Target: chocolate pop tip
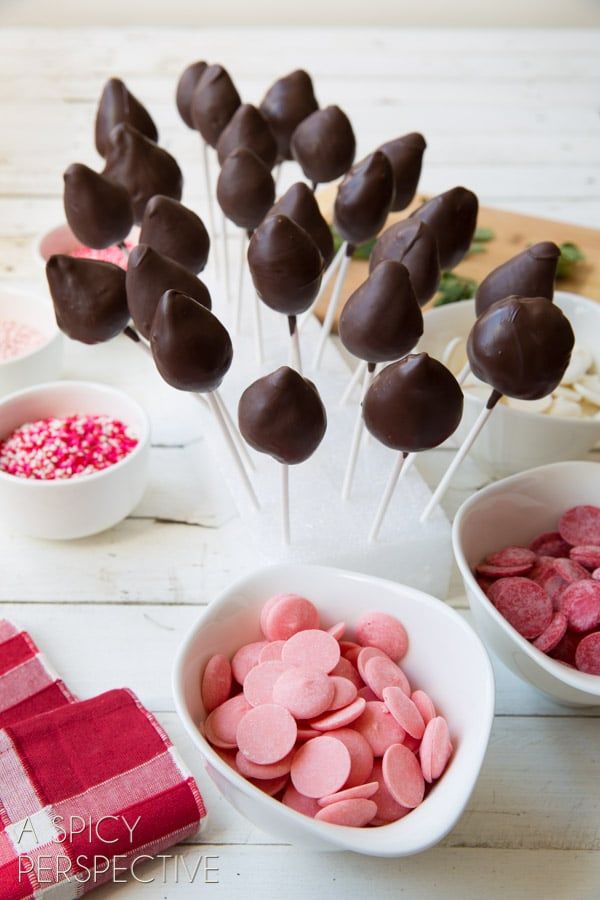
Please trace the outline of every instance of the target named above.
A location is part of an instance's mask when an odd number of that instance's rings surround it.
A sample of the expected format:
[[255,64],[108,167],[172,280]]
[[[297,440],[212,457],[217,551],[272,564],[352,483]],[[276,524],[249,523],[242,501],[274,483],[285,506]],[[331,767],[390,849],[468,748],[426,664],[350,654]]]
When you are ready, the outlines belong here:
[[476,229],[479,203],[477,196],[470,190],[462,186],[458,186],[433,197],[425,202],[412,213],[411,217],[425,221],[432,231],[438,246],[440,266],[442,270],[451,270],[463,259],[470,247]]
[[409,217],[391,225],[380,235],[371,253],[369,260],[369,271],[372,272],[383,260],[390,259],[401,263],[407,268],[415,294],[420,306],[424,306],[434,295],[438,287],[441,275],[437,242],[429,226],[423,221]]
[[256,154],[248,148],[236,148],[224,161],[217,182],[216,192],[219,205],[225,216],[241,228],[251,232],[261,223],[275,200],[275,184],[270,171]]
[[189,65],[184,69],[179,78],[176,89],[176,105],[181,118],[190,129],[194,129],[194,125],[191,114],[191,104],[193,93],[199,82],[200,78],[209,65],[205,61],[199,60]]
[[272,131],[266,119],[258,108],[248,103],[239,105],[220,135],[216,147],[219,164],[222,165],[225,159],[235,150],[244,147],[255,153],[270,171],[273,167],[277,158],[277,143]]
[[553,300],[556,272],[560,251],[555,243],[544,241],[531,246],[510,258],[490,272],[478,286],[475,296],[475,308],[477,317],[495,303],[509,296],[534,297],[544,297]]
[[272,206],[267,215],[270,216],[279,214],[287,216],[307,231],[317,246],[323,258],[324,268],[328,267],[334,255],[334,243],[332,231],[322,214],[313,192],[305,182],[295,182],[287,190]]
[[129,233],[133,224],[133,210],[127,189],[80,163],[73,163],[63,172],[63,203],[66,219],[74,235],[83,245],[97,249],[103,249],[123,241]]
[[421,172],[423,156],[427,145],[424,136],[417,132],[412,132],[382,144],[379,148],[387,157],[392,167],[394,178],[394,196],[391,207],[391,211],[400,211],[406,208],[412,201],[416,192]]
[[95,127],[95,137],[96,147],[101,156],[105,157],[110,133],[115,125],[122,123],[130,124],[152,141],[158,141],[158,131],[154,122],[148,111],[138,99],[130,92],[125,84],[121,79],[112,77],[105,83],[97,108]]
[[141,225],[139,242],[148,244],[161,253],[173,259],[195,274],[202,271],[205,267],[209,256],[210,240],[206,227],[198,215],[175,199],[158,193],[149,199],[145,207]]
[[384,226],[392,203],[394,192],[394,180],[392,167],[387,157],[383,152],[377,150],[354,165],[346,175],[338,189],[334,206],[334,223],[338,232],[349,245],[355,246],[375,237]]
[[314,92],[312,80],[307,72],[301,69],[297,69],[274,82],[268,90],[260,104],[260,110],[268,122],[277,141],[278,157],[282,159],[292,159],[292,153],[290,145],[292,135],[297,126],[308,116],[319,108]]
[[291,140],[291,150],[293,157],[300,165],[306,177],[314,184],[327,183],[336,179],[348,172],[354,160],[356,149],[356,140],[350,121],[344,112],[337,106],[329,106],[322,109],[317,109],[303,120],[294,131]]
[[216,147],[219,137],[241,103],[241,98],[227,70],[221,64],[211,64],[203,71],[193,92],[190,102],[190,116],[194,128],[199,131],[205,142],[212,147]]

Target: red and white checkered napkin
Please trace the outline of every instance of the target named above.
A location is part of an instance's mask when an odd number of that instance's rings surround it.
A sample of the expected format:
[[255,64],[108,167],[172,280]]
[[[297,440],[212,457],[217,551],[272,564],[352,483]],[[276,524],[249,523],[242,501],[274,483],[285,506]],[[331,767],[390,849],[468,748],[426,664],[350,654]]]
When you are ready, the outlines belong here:
[[107,880],[124,878],[123,872],[137,859],[155,854],[195,833],[206,810],[194,780],[158,723],[129,690],[112,690],[90,700],[77,702],[42,658],[29,635],[0,620],[0,744],[0,900],[43,897],[64,900],[81,896]]

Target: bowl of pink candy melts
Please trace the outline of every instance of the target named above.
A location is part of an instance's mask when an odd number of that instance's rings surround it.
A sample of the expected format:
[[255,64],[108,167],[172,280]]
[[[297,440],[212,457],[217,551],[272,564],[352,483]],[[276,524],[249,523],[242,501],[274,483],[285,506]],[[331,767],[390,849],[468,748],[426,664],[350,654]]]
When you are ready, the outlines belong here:
[[472,794],[487,748],[494,711],[494,682],[490,663],[480,639],[460,615],[440,601],[413,588],[363,574],[319,566],[284,564],[263,569],[241,579],[212,601],[179,650],[172,675],[176,709],[205,762],[207,773],[231,804],[258,827],[286,841],[317,850],[345,850],[382,857],[402,857],[420,852],[439,842],[453,828]]
[[496,482],[477,492],[461,506],[453,525],[453,547],[478,631],[485,642],[511,671],[560,704],[579,706],[600,705],[600,464],[576,460],[542,466]]

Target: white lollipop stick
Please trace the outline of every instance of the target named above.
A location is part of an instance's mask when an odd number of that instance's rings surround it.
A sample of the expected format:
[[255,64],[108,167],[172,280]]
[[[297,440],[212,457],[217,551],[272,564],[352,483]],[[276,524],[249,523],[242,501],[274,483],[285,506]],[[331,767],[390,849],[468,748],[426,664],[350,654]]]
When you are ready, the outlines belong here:
[[450,483],[455,473],[470,450],[482,429],[489,418],[502,395],[493,390],[485,406],[474,423],[469,433],[463,442],[431,497],[420,518],[422,524],[426,522],[434,508],[439,504],[445,494]]
[[226,443],[234,463],[237,469],[245,489],[253,506],[256,511],[260,510],[260,504],[246,470],[234,440],[227,426],[220,406],[218,401],[214,396],[214,392],[206,393],[206,398],[212,413]]
[[299,326],[301,330],[305,327],[306,323],[312,318],[314,311],[318,305],[321,297],[338,268],[339,265],[342,260],[344,249],[342,245],[337,252],[323,276],[318,295],[310,307],[300,320]]
[[341,406],[345,406],[353,393],[357,385],[363,380],[365,372],[367,368],[367,361],[361,361],[358,366],[357,365],[340,399],[339,404]]
[[374,519],[368,538],[369,543],[373,543],[377,540],[383,521],[405,462],[406,454],[399,452],[391,472]]
[[214,269],[215,275],[218,281],[220,274],[219,260],[217,251],[216,240],[215,217],[213,195],[211,179],[208,144],[204,141],[202,141],[204,175],[205,181],[205,187],[207,198],[207,205],[209,226],[211,245],[211,254],[214,264]]
[[253,299],[253,310],[254,334],[256,358],[259,365],[262,365],[264,358],[264,354],[262,328],[260,305],[260,299],[254,290]]
[[290,345],[291,367],[295,369],[302,376],[302,363],[300,346],[299,333],[296,316],[288,316],[288,321],[291,341]]
[[350,452],[344,478],[342,490],[342,500],[348,500],[350,495],[364,427],[364,421],[362,413],[362,405],[375,373],[375,366],[367,366],[364,377],[361,396],[361,400],[358,406]]
[[290,545],[290,519],[289,496],[289,466],[286,464],[281,464],[281,488],[282,534],[284,545]]
[[278,190],[281,174],[283,163],[281,160],[275,167],[275,171],[273,177],[275,189],[275,197],[277,197]]
[[[214,391],[213,395],[218,403],[228,428],[236,444],[240,454],[251,471],[255,471],[255,465],[248,451],[247,446],[238,429],[223,399],[218,391]],[[196,395],[199,400],[205,400],[201,394]]]
[[241,232],[241,243],[240,248],[241,252],[238,276],[238,284],[234,311],[233,316],[233,329],[235,334],[239,334],[241,326],[241,319],[243,295],[246,257],[248,240],[248,235],[243,229]]
[[222,241],[224,278],[226,299],[228,303],[231,301],[231,289],[230,278],[229,259],[227,239],[227,219],[224,213],[222,213]]
[[457,377],[458,384],[462,386],[462,385],[470,372],[470,365],[468,359],[464,365]]
[[344,286],[347,272],[352,258],[352,253],[348,254],[349,245],[345,241],[343,245],[345,254],[340,265],[335,283],[320,333],[319,340],[313,363],[313,368],[318,369],[320,364],[327,340],[330,334],[335,316]]

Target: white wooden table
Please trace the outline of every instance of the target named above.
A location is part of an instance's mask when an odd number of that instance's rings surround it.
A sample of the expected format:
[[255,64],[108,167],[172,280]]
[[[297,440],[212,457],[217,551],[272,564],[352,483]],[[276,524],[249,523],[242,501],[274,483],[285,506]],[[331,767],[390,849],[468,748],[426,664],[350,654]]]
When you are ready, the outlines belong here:
[[[279,843],[242,819],[218,796],[175,715],[170,692],[170,668],[175,648],[203,605],[250,561],[233,546],[234,525],[226,498],[197,473],[206,457],[199,428],[185,398],[176,398],[121,341],[107,347],[69,349],[65,375],[115,381],[145,403],[153,419],[153,483],[139,510],[113,531],[71,545],[36,542],[0,531],[0,613],[27,626],[73,690],[83,698],[117,685],[130,685],[159,717],[197,777],[211,816],[202,838],[180,849],[194,866],[201,854],[218,856],[218,885],[190,884],[167,868],[166,884],[159,864],[150,864],[143,873],[152,883],[104,887],[97,896],[160,898],[177,896],[260,897],[355,897],[465,898],[494,897],[597,898],[600,894],[600,730],[598,711],[576,712],[551,704],[497,665],[497,716],[485,765],[468,810],[442,845],[414,859],[395,861],[308,853]],[[34,257],[34,236],[61,220],[62,170],[73,160],[98,166],[92,139],[94,106],[105,78],[118,74],[150,108],[158,123],[164,144],[176,154],[186,175],[185,202],[204,209],[198,142],[179,120],[172,100],[176,78],[186,63],[199,58],[222,61],[231,71],[245,99],[256,102],[272,79],[300,65],[313,73],[321,104],[338,103],[350,114],[359,138],[359,154],[400,132],[420,129],[429,140],[422,188],[436,192],[461,182],[476,190],[482,202],[596,226],[600,223],[600,35],[592,30],[570,31],[268,30],[5,30],[0,36],[0,276],[6,284],[19,284],[42,278]],[[451,603],[462,610],[467,606],[456,581]],[[464,495],[464,488],[448,498],[452,509]],[[189,484],[193,477],[199,489],[190,502]]]

